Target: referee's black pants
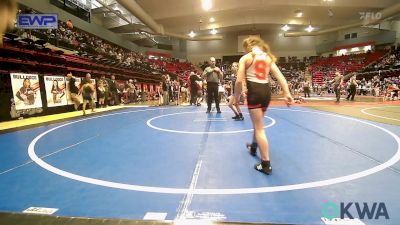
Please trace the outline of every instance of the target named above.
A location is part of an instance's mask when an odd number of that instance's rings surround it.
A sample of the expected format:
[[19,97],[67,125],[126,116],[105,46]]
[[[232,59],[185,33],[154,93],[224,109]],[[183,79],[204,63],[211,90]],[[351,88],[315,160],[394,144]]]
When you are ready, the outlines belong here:
[[354,101],[354,99],[356,92],[356,87],[355,85],[351,85],[350,88],[349,95],[348,93],[347,100],[349,100]]
[[214,99],[216,106],[217,111],[220,111],[219,103],[218,88],[218,83],[213,82],[209,82],[208,84],[207,82],[207,111],[210,111],[213,99]]
[[191,86],[190,89],[190,104],[196,104],[197,94],[197,87],[195,86]]
[[310,88],[308,87],[304,87],[303,89],[304,93],[304,97],[307,98],[307,95],[309,99],[310,97]]
[[341,87],[339,85],[335,85],[334,88],[334,90],[336,97],[337,102],[341,101],[340,100],[341,95],[340,90],[341,92]]

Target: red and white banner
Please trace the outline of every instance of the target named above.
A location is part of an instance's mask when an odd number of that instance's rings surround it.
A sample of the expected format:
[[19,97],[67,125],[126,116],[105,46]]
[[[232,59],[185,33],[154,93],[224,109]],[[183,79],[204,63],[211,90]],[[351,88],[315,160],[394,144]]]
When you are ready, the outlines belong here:
[[44,76],[44,78],[46,93],[47,106],[49,107],[53,107],[67,105],[66,87],[65,78],[66,77],[60,76]]
[[40,91],[40,87],[39,78],[37,74],[12,73],[10,73],[11,81],[16,110],[19,110],[35,108],[42,108],[42,103]]

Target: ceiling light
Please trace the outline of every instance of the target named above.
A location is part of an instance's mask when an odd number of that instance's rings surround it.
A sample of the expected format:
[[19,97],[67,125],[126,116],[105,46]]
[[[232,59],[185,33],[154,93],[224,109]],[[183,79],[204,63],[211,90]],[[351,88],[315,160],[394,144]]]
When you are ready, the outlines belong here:
[[197,35],[196,34],[193,30],[192,30],[188,35],[192,38]]
[[328,15],[329,17],[333,17],[334,15],[334,13],[332,9],[328,9]]
[[295,17],[303,17],[303,11],[301,10],[296,10],[295,13]]
[[209,22],[214,23],[215,22],[215,18],[211,17],[209,20]]
[[210,33],[214,35],[218,33],[218,32],[215,28],[211,30]]
[[287,25],[284,25],[281,29],[286,32],[287,31],[291,28],[286,24]]
[[310,24],[305,30],[309,32],[312,32],[314,30],[314,26],[313,28]]
[[202,8],[206,11],[210,10],[212,7],[212,0],[202,0]]

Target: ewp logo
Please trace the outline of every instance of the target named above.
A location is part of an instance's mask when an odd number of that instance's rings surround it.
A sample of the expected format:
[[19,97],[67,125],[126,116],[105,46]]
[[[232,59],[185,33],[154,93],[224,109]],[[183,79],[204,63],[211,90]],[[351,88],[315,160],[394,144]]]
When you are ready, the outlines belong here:
[[[323,205],[321,211],[324,218],[331,220],[337,218],[346,219],[344,218],[354,219],[354,215],[358,215],[358,219],[376,219],[374,220],[383,219],[390,219],[388,212],[384,203],[380,202],[381,203],[373,202],[372,206],[365,202],[361,204],[357,202],[353,203],[354,202],[344,203],[340,203],[340,208],[336,203],[330,202]],[[350,208],[355,208],[355,212]]]
[[21,29],[57,29],[58,27],[58,18],[57,14],[19,14],[18,17],[17,23],[17,27]]

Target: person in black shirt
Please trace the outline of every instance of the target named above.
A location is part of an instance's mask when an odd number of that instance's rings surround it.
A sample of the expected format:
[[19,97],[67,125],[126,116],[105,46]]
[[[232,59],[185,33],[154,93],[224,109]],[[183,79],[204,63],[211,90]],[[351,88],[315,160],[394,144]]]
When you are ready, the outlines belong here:
[[191,72],[190,75],[189,79],[190,81],[190,105],[196,105],[197,94],[198,90],[198,84],[197,86],[196,81],[202,81],[202,79],[193,72]]
[[112,77],[111,75],[111,80],[109,84],[109,90],[111,94],[112,98],[114,101],[114,105],[119,105],[120,103],[119,91],[117,85],[114,74]]
[[209,67],[205,68],[205,69],[203,73],[203,78],[205,78],[207,82],[207,109],[206,113],[210,113],[212,101],[214,100],[216,105],[217,113],[221,113],[219,105],[219,97],[218,86],[221,82],[222,84],[223,75],[222,71],[217,67],[216,66],[216,59],[213,57],[211,57],[209,63]]
[[349,93],[346,99],[349,100],[354,101],[354,99],[356,92],[357,84],[356,80],[356,76],[354,76],[350,78]]
[[81,91],[83,100],[83,104],[82,108],[83,112],[83,115],[86,115],[86,106],[88,102],[91,109],[91,112],[94,112],[94,102],[93,95],[95,91],[95,88],[91,80],[91,75],[88,73],[83,81],[81,85]]
[[340,94],[342,83],[343,85],[343,80],[344,78],[342,74],[338,71],[336,71],[336,75],[332,81],[330,82],[333,83],[333,87],[336,97],[336,103],[338,103],[340,102],[340,98],[341,92]]
[[71,71],[67,75],[68,87],[70,94],[70,98],[73,102],[74,103],[74,107],[75,111],[77,111],[80,104],[80,101],[78,97],[79,93],[79,89],[78,89],[75,84],[76,80],[75,76],[74,78]]
[[162,75],[162,85],[163,101],[163,105],[169,105],[169,79],[168,75],[164,75],[163,77]]
[[244,120],[244,118],[240,108],[239,104],[234,104],[235,102],[234,93],[236,80],[238,67],[238,63],[236,62],[235,61],[232,65],[231,69],[233,74],[232,75],[231,77],[232,85],[230,96],[228,98],[229,100],[228,107],[231,108],[235,115],[232,119],[237,120]]

